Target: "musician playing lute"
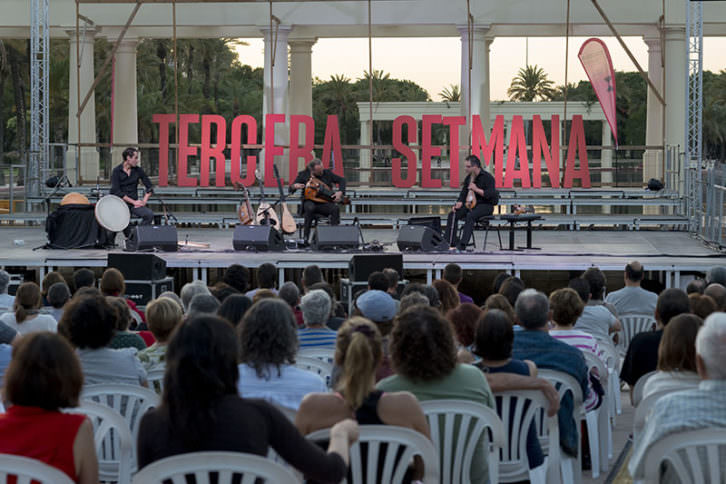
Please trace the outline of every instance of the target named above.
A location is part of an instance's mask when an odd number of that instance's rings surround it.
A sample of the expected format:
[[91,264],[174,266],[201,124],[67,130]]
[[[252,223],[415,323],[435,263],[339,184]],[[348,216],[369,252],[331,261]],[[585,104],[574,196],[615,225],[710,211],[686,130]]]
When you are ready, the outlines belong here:
[[[304,170],[300,171],[290,187],[290,194],[297,190],[302,190],[301,201],[302,212],[304,216],[304,240],[308,242],[311,226],[315,215],[319,215],[329,217],[330,225],[339,225],[340,219],[339,203],[343,198],[346,185],[345,179],[328,169],[324,169],[321,159],[312,159]],[[322,182],[321,190],[317,190],[317,195],[311,199],[310,195],[306,196],[306,191],[310,194],[314,190],[306,190],[306,185],[314,185],[318,182]]]

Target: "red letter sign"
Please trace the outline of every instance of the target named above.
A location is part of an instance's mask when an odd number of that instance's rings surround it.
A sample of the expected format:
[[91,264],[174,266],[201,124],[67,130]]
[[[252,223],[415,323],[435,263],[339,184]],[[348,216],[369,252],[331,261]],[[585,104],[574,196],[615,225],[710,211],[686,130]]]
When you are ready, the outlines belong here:
[[159,123],[159,170],[158,183],[160,187],[168,186],[168,170],[169,140],[169,124],[175,122],[175,114],[154,114],[152,117],[152,123]]
[[333,172],[342,177],[344,176],[342,151],[341,146],[338,119],[337,115],[329,115],[327,119],[326,127],[322,160],[324,168],[329,168],[331,157],[331,150],[333,154],[332,160],[333,168]]
[[455,188],[459,186],[459,167],[460,163],[459,154],[459,127],[466,123],[466,118],[463,116],[448,116],[443,118],[443,124],[449,126],[450,143],[449,147],[450,167],[450,187]]
[[439,115],[423,115],[422,124],[422,147],[421,151],[422,165],[421,179],[423,188],[440,188],[442,184],[440,179],[431,179],[431,160],[432,156],[441,156],[441,147],[431,147],[431,128],[433,124],[442,124],[442,117]]
[[533,115],[533,141],[532,145],[533,159],[533,188],[541,188],[542,177],[541,173],[542,165],[541,155],[544,154],[551,187],[554,188],[559,188],[560,183],[559,174],[560,153],[559,146],[559,116],[554,114],[551,118],[551,151],[541,119],[540,115]]
[[[528,158],[526,140],[524,134],[523,117],[516,114],[512,119],[510,141],[508,149],[507,159],[506,176],[504,184],[504,188],[512,188],[514,179],[520,179],[522,188],[530,188],[529,162]],[[517,169],[517,153],[519,156],[519,165]]]
[[416,143],[417,133],[417,122],[412,116],[397,116],[393,123],[393,143],[394,149],[403,155],[407,160],[407,176],[404,181],[401,176],[402,168],[401,157],[392,158],[392,177],[394,186],[400,188],[408,188],[414,185],[416,181],[417,163],[416,153],[407,144],[402,142],[402,127],[405,123],[407,127],[409,143]]
[[496,187],[501,189],[503,182],[503,149],[504,127],[504,119],[503,115],[499,115],[495,118],[495,122],[490,135],[489,143],[487,143],[480,117],[479,115],[474,115],[472,122],[472,154],[478,156],[483,163],[487,166],[491,163],[492,154],[494,154],[495,174]]
[[248,155],[246,162],[246,176],[244,180],[240,179],[241,169],[241,151],[242,147],[241,134],[242,125],[247,125],[247,144],[256,144],[257,140],[257,125],[254,117],[247,115],[241,115],[236,117],[233,121],[231,129],[231,169],[230,178],[233,184],[236,182],[241,183],[245,186],[250,186],[255,183],[255,173],[257,161],[257,155]]
[[265,119],[265,137],[264,141],[265,159],[264,185],[267,187],[273,187],[277,186],[273,173],[274,156],[283,155],[285,150],[281,147],[275,145],[275,124],[285,122],[285,114],[266,114]]
[[197,147],[190,147],[188,144],[188,128],[190,124],[199,122],[199,114],[181,114],[179,117],[179,143],[178,154],[177,186],[184,186],[188,187],[197,185],[197,179],[188,176],[187,156],[196,156],[197,151]]
[[[572,188],[574,179],[580,178],[582,188],[589,188],[591,187],[584,129],[583,120],[581,115],[573,115],[565,172],[564,188]],[[575,169],[575,162],[576,150],[580,161],[580,169]]]
[[[289,180],[291,181],[296,178],[298,170],[298,159],[303,157],[305,165],[314,158],[313,150],[314,144],[314,121],[312,117],[305,115],[290,115],[290,139],[289,162]],[[299,134],[301,124],[305,124],[305,145],[299,146]]]
[[[216,160],[216,187],[225,187],[225,172],[226,172],[224,151],[226,142],[226,121],[222,116],[216,115],[202,115],[201,147],[200,148],[200,186],[209,186],[210,159],[213,158]],[[211,127],[214,123],[217,129],[215,147],[211,147]]]

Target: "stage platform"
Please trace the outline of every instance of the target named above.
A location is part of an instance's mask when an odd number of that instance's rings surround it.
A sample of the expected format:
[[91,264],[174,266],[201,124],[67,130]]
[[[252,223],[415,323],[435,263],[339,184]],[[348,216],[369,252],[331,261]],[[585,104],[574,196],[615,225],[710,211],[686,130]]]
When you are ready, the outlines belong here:
[[[680,275],[684,272],[705,272],[712,266],[726,264],[726,255],[705,246],[697,239],[685,232],[657,231],[618,231],[588,230],[580,231],[534,230],[533,245],[542,249],[516,251],[500,250],[496,232],[490,229],[486,250],[482,248],[484,232],[476,232],[477,249],[464,252],[455,251],[425,253],[411,252],[404,253],[404,269],[425,271],[427,280],[438,277],[445,264],[455,262],[467,270],[508,271],[516,275],[523,271],[572,271],[583,270],[594,265],[605,271],[621,271],[628,262],[634,259],[641,261],[648,271],[662,271],[666,287],[680,286]],[[311,264],[318,264],[321,268],[346,269],[351,256],[364,251],[334,251],[288,250],[281,252],[239,252],[232,249],[233,229],[218,229],[180,228],[178,234],[180,241],[208,242],[211,248],[195,250],[183,249],[177,252],[157,252],[156,254],[166,260],[168,268],[193,268],[195,277],[206,281],[208,269],[227,267],[236,262],[253,268],[265,262],[274,262],[280,270],[280,279],[284,279],[286,269],[299,269]],[[44,230],[38,227],[1,227],[0,232],[0,266],[38,268],[41,278],[48,271],[61,267],[105,267],[109,252],[120,252],[120,249],[105,250],[95,249],[48,250],[39,248],[47,242]],[[363,229],[363,238],[368,244],[377,239],[388,253],[398,252],[396,245],[397,231],[392,229]],[[515,246],[525,246],[525,231],[516,231]],[[508,244],[508,229],[501,228],[501,234],[505,249]]]

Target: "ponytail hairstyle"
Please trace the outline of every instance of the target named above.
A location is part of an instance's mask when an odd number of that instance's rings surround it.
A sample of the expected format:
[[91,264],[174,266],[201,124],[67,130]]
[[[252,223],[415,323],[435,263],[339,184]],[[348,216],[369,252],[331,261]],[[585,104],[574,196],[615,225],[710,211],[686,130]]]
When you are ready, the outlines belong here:
[[338,331],[337,336],[335,359],[336,364],[343,369],[336,389],[343,395],[345,400],[354,411],[359,408],[371,390],[371,384],[378,366],[382,358],[382,337],[376,325],[366,318],[360,317],[354,317],[345,321]]
[[40,288],[35,282],[25,282],[18,287],[15,298],[14,306],[16,322],[19,324],[23,322],[31,314],[41,308],[42,300]]

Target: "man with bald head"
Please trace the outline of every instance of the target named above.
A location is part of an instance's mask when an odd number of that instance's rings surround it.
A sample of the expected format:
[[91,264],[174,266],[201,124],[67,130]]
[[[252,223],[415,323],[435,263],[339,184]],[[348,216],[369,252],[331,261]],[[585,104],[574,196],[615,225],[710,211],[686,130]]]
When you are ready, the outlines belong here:
[[637,261],[633,261],[625,266],[624,277],[625,287],[619,290],[608,294],[605,301],[613,305],[617,309],[617,314],[621,316],[627,314],[640,314],[653,315],[656,307],[658,297],[655,293],[645,290],[640,286],[644,275],[644,267]]
[[705,289],[704,294],[711,297],[715,301],[717,306],[717,310],[722,312],[726,310],[726,287],[718,283],[712,283]]

